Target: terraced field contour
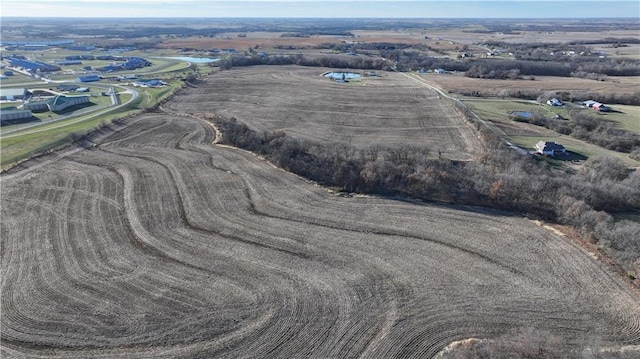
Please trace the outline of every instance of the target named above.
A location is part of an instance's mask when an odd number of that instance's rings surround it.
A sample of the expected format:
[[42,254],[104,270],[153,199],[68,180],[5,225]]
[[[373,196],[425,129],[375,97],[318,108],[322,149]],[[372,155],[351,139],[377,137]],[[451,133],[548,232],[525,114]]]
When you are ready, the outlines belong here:
[[604,345],[640,345],[640,298],[577,246],[525,219],[495,211],[367,197],[344,198],[273,166],[248,152],[214,144],[216,130],[202,120],[170,114],[149,114],[138,117],[130,125],[101,138],[92,146],[28,163],[1,178],[2,203],[1,250],[1,354],[3,358],[213,358],[430,358],[451,342],[471,337],[493,337],[517,328],[533,326],[579,342],[588,336],[601,337]]

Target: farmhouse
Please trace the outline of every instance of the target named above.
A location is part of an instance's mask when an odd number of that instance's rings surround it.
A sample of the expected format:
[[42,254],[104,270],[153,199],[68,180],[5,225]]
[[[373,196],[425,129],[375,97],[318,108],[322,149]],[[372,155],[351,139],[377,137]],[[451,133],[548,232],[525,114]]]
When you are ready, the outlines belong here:
[[566,154],[566,150],[565,147],[555,142],[543,141],[539,141],[535,146],[536,151],[534,152],[545,155],[554,156],[558,154]]

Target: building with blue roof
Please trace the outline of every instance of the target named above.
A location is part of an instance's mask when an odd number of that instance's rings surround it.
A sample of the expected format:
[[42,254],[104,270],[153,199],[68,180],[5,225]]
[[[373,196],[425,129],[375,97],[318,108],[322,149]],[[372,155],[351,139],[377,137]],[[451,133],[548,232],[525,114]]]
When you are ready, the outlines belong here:
[[79,76],[77,79],[78,82],[93,82],[101,80],[101,77],[98,75],[88,75],[84,76]]

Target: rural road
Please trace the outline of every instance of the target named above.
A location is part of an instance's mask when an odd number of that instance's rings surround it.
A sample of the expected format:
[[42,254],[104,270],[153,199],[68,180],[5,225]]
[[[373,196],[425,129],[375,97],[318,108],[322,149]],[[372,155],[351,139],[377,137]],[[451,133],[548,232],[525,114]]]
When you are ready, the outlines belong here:
[[[463,101],[455,97],[450,96],[441,89],[427,82],[423,79],[418,77],[412,76],[409,74],[395,70],[396,72],[401,74],[414,81],[436,92],[441,96],[448,99],[452,100],[459,104],[468,109],[470,114],[474,117],[475,121],[479,121],[486,128],[502,139],[505,144],[510,148],[523,155],[529,155],[530,152],[517,146],[505,139],[501,131],[493,124],[489,122],[482,119],[470,109],[468,107]],[[537,103],[536,101],[532,101],[532,103]]]

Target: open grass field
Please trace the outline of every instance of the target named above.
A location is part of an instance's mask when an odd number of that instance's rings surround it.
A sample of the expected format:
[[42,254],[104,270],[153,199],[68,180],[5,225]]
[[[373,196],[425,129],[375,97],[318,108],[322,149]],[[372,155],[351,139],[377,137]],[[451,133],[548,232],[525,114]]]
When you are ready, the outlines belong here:
[[603,113],[598,114],[599,118],[606,121],[610,121],[616,124],[620,128],[624,129],[631,132],[640,133],[640,106],[620,105],[613,105],[612,108],[617,111],[613,112]]
[[[429,358],[453,341],[474,337],[494,337],[515,329],[534,326],[580,345],[589,345],[596,336],[602,346],[640,345],[640,297],[592,257],[566,239],[527,220],[496,211],[363,197],[343,198],[277,168],[247,152],[215,144],[215,129],[203,121],[172,114],[147,114],[93,139],[96,146],[72,148],[25,163],[0,178],[2,195],[1,262],[2,357],[57,358],[231,358],[248,357],[271,358]],[[185,99],[175,101],[183,107]]]
[[[543,127],[521,122],[515,121],[509,116],[512,111],[520,111],[537,112],[549,117],[558,114],[566,118],[568,113],[566,108],[556,108],[520,100],[472,98],[466,98],[463,102],[468,106],[481,118],[492,122],[510,142],[528,150],[532,150],[534,145],[539,141],[554,141],[562,144],[568,149],[586,157],[601,155],[611,156],[620,158],[629,165],[635,167],[639,166],[640,162],[629,158],[628,154],[610,150],[564,135]],[[633,113],[638,110],[638,106],[614,106],[625,113],[609,113],[595,114],[601,119],[614,122],[618,126],[630,130],[634,130],[636,121],[633,120]],[[581,111],[594,112],[588,108]]]
[[211,76],[197,88],[188,88],[180,92],[167,106],[171,110],[182,113],[208,112],[236,118],[256,130],[283,131],[292,136],[320,142],[347,143],[362,148],[373,144],[390,145],[425,145],[437,156],[438,149],[448,158],[469,159],[475,156],[482,146],[474,130],[453,107],[449,101],[437,98],[436,93],[398,73],[380,73],[378,77],[365,78],[359,83],[337,83],[321,76],[327,69],[290,66],[260,66],[220,72]]

